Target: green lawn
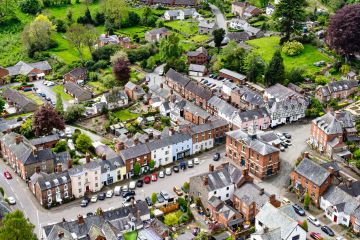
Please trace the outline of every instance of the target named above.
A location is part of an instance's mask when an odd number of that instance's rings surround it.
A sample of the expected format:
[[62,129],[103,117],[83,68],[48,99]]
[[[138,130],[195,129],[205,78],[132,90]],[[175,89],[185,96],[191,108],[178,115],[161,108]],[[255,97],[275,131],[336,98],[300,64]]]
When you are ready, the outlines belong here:
[[95,94],[99,94],[107,91],[108,89],[108,88],[104,86],[101,82],[97,81],[90,81],[92,82],[87,82],[88,85],[91,86],[94,93]]
[[68,101],[73,99],[74,98],[70,95],[64,92],[64,86],[62,85],[57,85],[53,87],[52,90],[53,92],[57,94],[60,93],[61,96],[64,101]]
[[208,35],[203,35],[197,34],[193,36],[188,40],[198,43],[200,43],[206,41],[210,38],[209,37]]
[[130,76],[130,80],[135,83],[136,83],[144,78],[146,76],[141,72],[135,70],[137,69],[131,68]]
[[44,103],[42,99],[31,91],[25,92],[21,91],[21,94],[25,95],[28,98],[32,100],[38,105],[43,105]]
[[[284,54],[282,54],[286,70],[290,70],[296,67],[301,67],[305,69],[309,73],[314,73],[321,70],[321,68],[313,66],[313,63],[323,60],[327,62],[332,62],[332,59],[326,55],[318,51],[316,47],[305,43],[304,47],[304,51],[300,55],[292,57],[287,56]],[[262,38],[247,41],[248,44],[254,47],[253,51],[257,53],[262,56],[262,57],[266,62],[270,61],[275,51],[280,48],[279,42],[281,38],[277,37],[268,37]]]
[[[74,2],[72,5],[66,5],[59,7],[57,6],[48,8],[43,11],[46,15],[52,16],[58,19],[61,19],[66,20],[68,10],[71,9],[73,16],[74,21],[76,21],[78,17],[83,16],[85,12],[86,8],[86,5],[82,3],[75,4]],[[95,2],[89,4],[89,9],[91,13],[92,17],[95,17],[96,12],[98,11],[100,7],[99,5],[99,1],[93,1]]]
[[120,121],[125,121],[130,119],[134,119],[138,117],[139,115],[140,114],[133,113],[128,110],[130,109],[122,109],[124,110],[119,110],[115,112],[114,111],[114,115],[118,118],[119,118]]
[[184,21],[182,20],[178,20],[176,21],[171,21],[165,22],[165,26],[171,27],[173,29],[179,31],[179,33],[189,36],[194,35],[197,33],[198,29],[198,23],[197,21],[189,20]]
[[131,231],[133,232],[128,232],[123,235],[125,240],[137,240],[137,235],[138,235],[137,231]]
[[133,38],[136,33],[140,38],[144,38],[144,36],[145,32],[151,29],[151,28],[146,27],[142,26],[135,26],[133,27],[125,28],[115,31],[115,34],[128,36],[129,37]]

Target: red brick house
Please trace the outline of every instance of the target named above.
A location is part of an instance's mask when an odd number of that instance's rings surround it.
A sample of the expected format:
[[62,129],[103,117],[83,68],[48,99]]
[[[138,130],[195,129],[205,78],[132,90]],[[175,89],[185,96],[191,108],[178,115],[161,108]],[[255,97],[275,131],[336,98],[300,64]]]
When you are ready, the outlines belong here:
[[319,208],[320,202],[320,198],[324,193],[331,185],[333,181],[333,177],[335,172],[334,168],[330,166],[327,170],[306,157],[305,157],[290,175],[291,179],[291,184],[295,189],[298,195],[303,196],[307,191],[310,196],[314,204]]
[[226,133],[226,152],[227,156],[237,164],[249,170],[252,174],[261,179],[274,175],[278,173],[280,169],[280,158],[279,160],[280,151],[279,149],[264,141],[257,137],[256,132],[254,128],[249,127],[247,132],[240,130],[231,131]]
[[187,52],[188,63],[191,64],[197,64],[202,65],[207,63],[208,61],[208,55],[207,50],[203,47],[201,47],[195,50],[196,51],[191,51]]
[[345,99],[349,97],[349,96],[357,91],[358,87],[358,81],[354,80],[339,80],[341,81],[337,81],[331,82],[324,86],[320,86],[316,89],[315,96],[319,101],[323,102],[327,102],[331,100],[332,99]]
[[9,73],[9,71],[7,69],[0,66],[0,85],[2,85],[6,83],[6,78],[8,77]]
[[226,69],[221,69],[219,72],[219,76],[225,78],[232,80],[234,83],[239,84],[244,84],[246,79],[246,76],[236,72]]
[[125,86],[125,91],[128,96],[131,100],[138,100],[144,96],[145,95],[145,91],[143,90],[141,86],[135,84],[129,81]]
[[9,76],[14,77],[18,75],[28,76],[29,80],[30,81],[40,80],[44,79],[44,76],[50,73],[52,69],[48,62],[47,61],[43,61],[32,63],[26,63],[20,60],[17,64],[11,67],[5,68],[9,71]]
[[118,153],[123,160],[125,164],[127,177],[132,176],[133,174],[133,169],[135,162],[139,162],[141,166],[147,166],[149,161],[151,160],[151,152],[146,144],[139,144],[134,147],[122,150]]
[[183,75],[172,69],[169,69],[165,76],[165,82],[169,87],[170,89],[174,89],[175,91],[179,93],[183,96],[185,96],[185,88],[187,84],[191,81],[189,78],[184,75]]
[[189,81],[187,85],[185,87],[185,92],[184,90],[185,96],[185,98],[189,100],[190,101],[192,101],[197,105],[203,108],[204,109],[206,109],[209,99],[213,96],[212,92],[194,81]]
[[212,196],[208,201],[208,209],[210,213],[211,218],[217,222],[227,227],[231,227],[232,226],[232,222],[242,218],[242,214],[231,206],[227,204],[216,196]]
[[186,104],[183,109],[183,115],[184,119],[188,121],[197,125],[206,123],[209,119],[211,116],[211,114],[201,108],[202,107],[197,106],[190,102],[186,101]]
[[60,139],[58,135],[56,134],[52,134],[54,135],[43,136],[39,138],[29,140],[31,141],[29,142],[39,150],[45,149],[47,148],[51,148],[55,147],[55,146]]
[[84,80],[84,82],[87,78],[87,69],[85,68],[74,68],[69,72],[65,74],[64,74],[63,78],[65,82],[70,81],[77,83],[78,80]]

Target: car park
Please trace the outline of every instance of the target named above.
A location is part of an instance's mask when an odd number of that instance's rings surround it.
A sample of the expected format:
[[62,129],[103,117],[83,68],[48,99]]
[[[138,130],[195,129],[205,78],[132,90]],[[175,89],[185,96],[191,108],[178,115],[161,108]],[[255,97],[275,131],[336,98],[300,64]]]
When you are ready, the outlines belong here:
[[98,196],[98,200],[102,200],[100,201],[105,200],[106,196],[106,194],[104,193],[100,193]]
[[199,158],[194,158],[194,164],[197,165],[200,163]]
[[216,161],[218,161],[220,158],[220,153],[215,153],[213,156],[213,160]]
[[152,201],[150,197],[146,197],[145,200],[146,202],[149,207],[153,205],[152,202]]
[[157,181],[158,177],[157,173],[153,173],[151,177],[152,182],[153,181]]
[[174,186],[173,189],[173,190],[176,194],[178,196],[182,196],[183,194],[183,193],[179,187],[178,186]]
[[311,232],[310,235],[310,237],[316,240],[320,240],[323,239],[321,235],[320,234],[315,232]]
[[145,184],[149,184],[151,181],[151,177],[149,176],[145,176],[144,178],[144,182]]
[[108,190],[106,193],[106,197],[109,198],[111,198],[112,197],[114,192],[112,191],[114,190]]
[[136,192],[135,194],[135,191],[128,191],[130,192],[126,192],[122,194],[122,197],[125,198],[129,196],[135,196]]
[[164,178],[165,176],[165,175],[164,171],[159,171],[158,176],[160,178]]
[[295,204],[293,205],[292,205],[294,210],[297,214],[301,216],[305,216],[305,212],[299,205]]
[[173,165],[173,171],[176,173],[180,172],[179,171],[179,166],[175,165],[174,167]]
[[8,199],[8,203],[11,205],[15,205],[16,203],[16,199],[13,197],[11,196],[6,199]]
[[98,198],[98,197],[99,196],[95,195],[91,197],[91,202],[95,203],[96,201],[97,203]]
[[144,181],[141,179],[137,181],[136,186],[139,188],[143,187]]
[[331,228],[327,226],[323,226],[322,225],[321,230],[327,234],[327,235],[331,236],[335,236],[335,235]]
[[166,167],[165,174],[169,176],[173,173],[172,172],[171,168],[167,168]]
[[191,168],[195,165],[193,165],[193,161],[192,160],[188,160],[188,164],[187,164],[189,168]]
[[160,193],[163,197],[165,200],[169,200],[170,196],[168,192],[164,190],[161,190]]
[[163,196],[159,193],[157,193],[157,199],[158,203],[162,203],[166,201],[165,200]]
[[136,186],[136,181],[131,181],[129,184],[129,190],[135,190]]
[[4,177],[7,179],[12,179],[12,176],[9,171],[4,171]]
[[314,216],[310,215],[307,217],[307,220],[315,226],[317,227],[320,226],[320,223]]

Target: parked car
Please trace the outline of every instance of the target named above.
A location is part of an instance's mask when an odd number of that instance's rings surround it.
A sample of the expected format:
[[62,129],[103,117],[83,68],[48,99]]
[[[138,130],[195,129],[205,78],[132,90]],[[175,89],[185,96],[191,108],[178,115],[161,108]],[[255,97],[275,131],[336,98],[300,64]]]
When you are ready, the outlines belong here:
[[135,196],[136,192],[135,194],[135,191],[128,191],[130,192],[126,192],[122,194],[122,197],[125,198],[129,196]]
[[286,205],[291,203],[289,199],[287,198],[283,198],[282,201],[282,203]]
[[150,197],[146,197],[145,200],[146,202],[149,207],[153,205],[152,202],[152,201]]
[[164,178],[165,176],[165,175],[164,171],[159,171],[158,176],[160,178]]
[[87,207],[88,203],[89,205],[90,200],[86,195],[81,202],[80,205],[82,207]]
[[136,181],[131,181],[129,184],[129,190],[134,190],[136,187]]
[[106,193],[106,197],[109,198],[111,198],[112,197],[114,192],[112,191],[114,190],[108,190]]
[[9,171],[4,171],[4,177],[7,179],[12,179],[12,176]]
[[8,199],[8,203],[11,205],[15,205],[16,203],[16,199],[13,197],[11,196],[6,199]]
[[282,146],[279,147],[281,148],[279,148],[281,152],[284,152],[285,150],[286,149]]
[[114,195],[116,196],[120,196],[121,192],[121,187],[120,186],[116,186],[114,189]]
[[95,195],[91,197],[91,202],[95,203],[96,201],[97,203],[98,198],[98,197],[99,196]]
[[200,163],[199,158],[194,158],[194,164],[197,165]]
[[192,160],[188,160],[188,164],[187,164],[189,168],[191,168],[195,165],[193,165],[193,161]]
[[139,188],[143,187],[144,181],[141,179],[137,181],[136,186]]
[[167,200],[171,197],[170,196],[169,193],[167,191],[163,190],[161,190],[160,193],[166,201]]
[[315,216],[309,215],[307,218],[309,222],[316,226],[316,227],[320,226],[320,222],[314,217]]
[[173,165],[173,171],[176,173],[180,172],[179,171],[179,166],[175,165],[174,167]]
[[157,181],[158,177],[157,173],[153,173],[151,177],[152,182],[153,181]]
[[335,236],[335,235],[331,228],[327,226],[323,226],[322,225],[321,230],[327,234],[327,235],[331,236]]
[[144,178],[144,182],[145,184],[149,184],[151,181],[151,177],[149,176],[145,176]]
[[288,139],[284,141],[288,146],[291,146],[292,144],[291,140]]
[[162,203],[166,201],[165,200],[163,196],[159,193],[157,193],[157,199],[158,203]]
[[282,147],[283,145],[284,148],[288,148],[288,144],[285,142],[282,142],[280,143]]
[[94,215],[94,213],[90,212],[89,212],[85,215],[88,217],[90,217]]
[[323,239],[321,235],[320,234],[315,232],[311,232],[310,234],[311,238],[316,239],[314,240],[319,240]]
[[282,134],[286,137],[284,138],[291,139],[291,135],[288,133],[284,133]]
[[98,200],[102,200],[100,201],[105,200],[106,196],[106,194],[104,193],[100,193],[98,196]]
[[294,210],[297,214],[301,216],[305,216],[305,212],[299,205],[295,204],[293,205],[292,205]]
[[215,153],[213,156],[213,160],[216,161],[218,161],[220,158],[220,153]]
[[165,70],[161,69],[159,71],[159,76],[163,76],[164,75],[164,71]]
[[173,173],[172,172],[171,168],[167,168],[166,167],[165,174],[169,176]]
[[174,185],[173,190],[176,194],[176,195],[181,196],[183,195],[183,193],[181,189],[177,186],[175,186]]
[[130,202],[133,198],[134,200],[134,196],[128,196],[124,198],[123,203],[125,203]]
[[129,190],[129,189],[128,185],[124,185],[121,187],[121,191],[124,192],[128,192]]
[[186,162],[181,162],[180,165],[180,169],[185,170],[186,170]]

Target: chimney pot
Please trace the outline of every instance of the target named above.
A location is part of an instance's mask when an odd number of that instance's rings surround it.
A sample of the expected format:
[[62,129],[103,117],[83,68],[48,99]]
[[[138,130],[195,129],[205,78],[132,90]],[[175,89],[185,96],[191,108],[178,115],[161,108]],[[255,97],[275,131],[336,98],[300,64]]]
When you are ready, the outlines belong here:
[[262,188],[259,190],[259,194],[262,195],[264,194],[264,188]]
[[56,168],[57,172],[58,173],[62,173],[62,164],[58,164]]
[[16,144],[18,144],[23,141],[23,136],[16,136],[15,139]]
[[83,224],[84,223],[84,219],[82,215],[78,215],[78,224]]
[[149,136],[149,140],[152,140],[154,137],[153,132],[150,132],[148,136]]
[[213,172],[214,170],[214,165],[213,164],[209,164],[209,172]]
[[65,237],[64,236],[64,232],[63,231],[59,231],[58,233],[58,237],[61,238]]
[[204,179],[204,185],[207,186],[208,184],[208,176],[205,176]]
[[134,139],[134,144],[137,145],[139,144],[139,139],[137,138]]
[[248,176],[248,170],[246,169],[242,169],[242,173],[243,177]]
[[102,160],[106,160],[106,154],[104,152],[101,157]]
[[85,156],[86,162],[87,163],[89,163],[91,159],[90,156],[91,155],[87,152]]
[[346,182],[347,187],[350,189],[351,189],[353,180],[349,178]]
[[328,172],[332,175],[333,175],[335,171],[333,167],[329,166],[328,168]]
[[304,158],[309,158],[309,152],[304,152],[303,154]]

